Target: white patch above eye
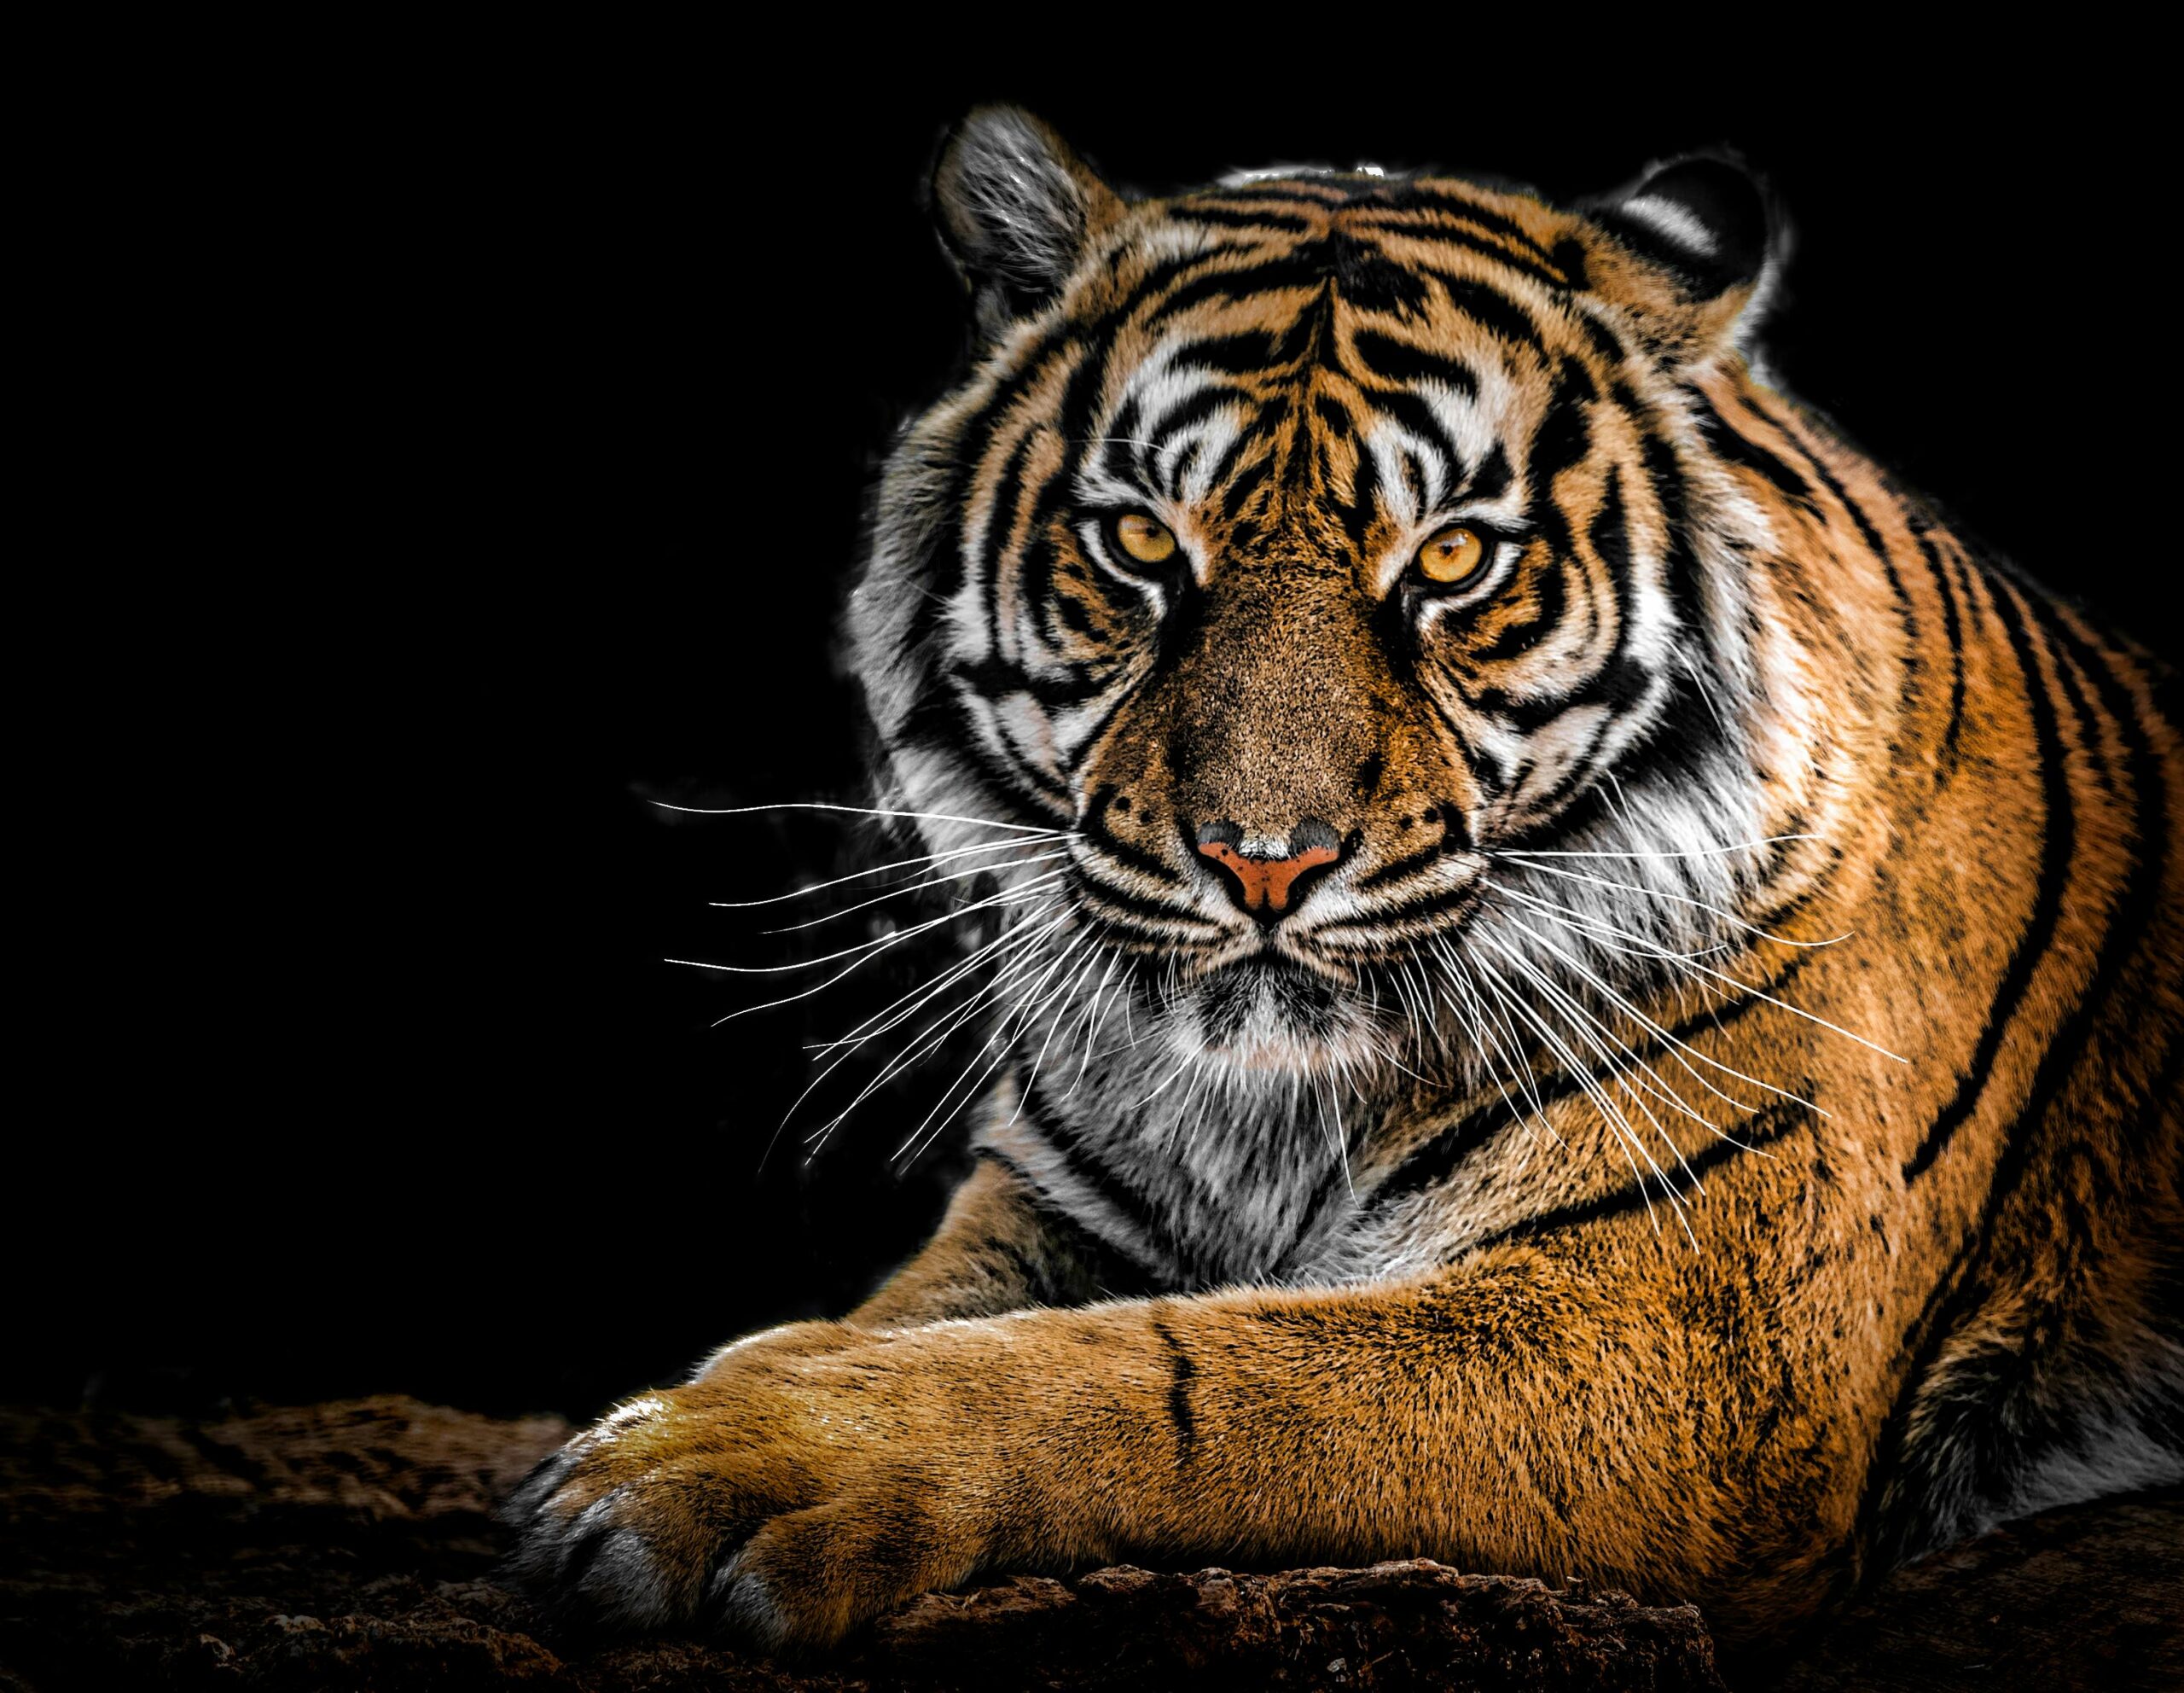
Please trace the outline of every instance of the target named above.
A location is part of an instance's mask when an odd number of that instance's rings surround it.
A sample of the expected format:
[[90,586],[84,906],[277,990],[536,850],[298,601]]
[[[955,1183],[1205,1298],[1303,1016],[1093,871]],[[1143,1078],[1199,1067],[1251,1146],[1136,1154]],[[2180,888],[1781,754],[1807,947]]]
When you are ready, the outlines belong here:
[[[1194,423],[1172,433],[1153,456],[1150,468],[1157,487],[1147,490],[1120,483],[1108,473],[1099,453],[1087,451],[1077,492],[1083,503],[1145,503],[1148,497],[1172,492],[1185,503],[1203,500],[1210,491],[1211,472],[1248,422],[1254,409],[1252,400],[1240,394],[1223,403]],[[1109,414],[1108,429],[1115,415],[1134,405],[1140,421],[1128,443],[1136,451],[1150,438],[1147,433],[1205,390],[1228,386],[1211,371],[1187,367],[1177,369],[1170,361],[1182,349],[1175,347],[1133,372],[1125,397]],[[1187,454],[1191,456],[1190,473],[1178,483],[1177,471]]]
[[[1364,435],[1364,450],[1372,453],[1380,478],[1381,497],[1398,521],[1419,521],[1461,492],[1454,479],[1476,471],[1503,441],[1515,396],[1514,386],[1498,363],[1484,361],[1473,370],[1479,387],[1476,395],[1462,394],[1437,381],[1415,381],[1408,390],[1430,410],[1438,427],[1462,460],[1460,465],[1444,465],[1438,444],[1419,439],[1385,413],[1374,413],[1373,424]],[[1402,470],[1402,456],[1408,451],[1426,474],[1423,504],[1414,510]],[[1488,510],[1482,505],[1477,514],[1485,521]]]

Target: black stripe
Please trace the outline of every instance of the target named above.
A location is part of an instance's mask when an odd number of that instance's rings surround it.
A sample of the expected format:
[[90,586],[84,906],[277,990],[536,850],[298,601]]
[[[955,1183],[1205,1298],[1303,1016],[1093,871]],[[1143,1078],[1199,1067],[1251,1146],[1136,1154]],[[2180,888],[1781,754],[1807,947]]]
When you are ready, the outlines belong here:
[[988,784],[995,793],[1023,805],[1032,815],[1050,816],[1066,824],[1073,821],[1073,798],[1041,771],[996,762],[979,738],[964,697],[950,688],[944,678],[929,674],[921,680],[919,692],[889,746],[892,752],[908,745],[931,748],[968,766],[971,774]]
[[1531,440],[1525,461],[1535,512],[1552,500],[1552,484],[1557,474],[1582,461],[1589,449],[1591,438],[1588,409],[1597,398],[1597,390],[1581,363],[1566,360],[1559,370],[1552,399]]
[[1485,646],[1474,649],[1468,656],[1472,663],[1493,663],[1511,660],[1533,648],[1565,615],[1567,596],[1565,573],[1570,567],[1568,561],[1560,556],[1549,558],[1536,576],[1532,603],[1528,614],[1514,618],[1502,626]]
[[1262,371],[1275,362],[1275,339],[1266,331],[1248,331],[1226,336],[1210,338],[1187,343],[1169,359],[1167,369],[1175,371],[1208,370],[1231,375]]
[[1420,381],[1438,381],[1472,399],[1478,393],[1478,376],[1459,360],[1370,329],[1360,328],[1354,331],[1350,345],[1367,368],[1383,380],[1405,383]]
[[1693,637],[1700,650],[1694,666],[1704,675],[1716,669],[1713,633],[1707,617],[1698,559],[1688,534],[1689,513],[1685,480],[1673,445],[1661,435],[1647,433],[1641,448],[1651,492],[1662,515],[1668,545],[1662,566],[1670,603],[1682,628]]
[[1413,180],[1403,182],[1380,197],[1396,208],[1426,207],[1462,218],[1531,253],[1544,264],[1560,264],[1560,252],[1551,252],[1514,219],[1455,190],[1447,183]]
[[1225,484],[1245,454],[1256,445],[1275,433],[1287,416],[1289,404],[1286,397],[1278,395],[1261,402],[1250,422],[1239,429],[1209,473],[1206,480],[1209,486],[1218,487]]
[[1148,315],[1145,323],[1147,330],[1162,322],[1213,300],[1242,300],[1274,292],[1314,289],[1322,286],[1327,274],[1316,243],[1281,257],[1230,269],[1213,271],[1180,285]]
[[2081,684],[2077,670],[2061,653],[2052,627],[2048,631],[2047,651],[2078,732],[2073,748],[2082,753],[2093,771],[2097,786],[2112,798],[2117,793],[2115,776],[2102,743],[2100,722]]
[[[1695,1154],[1678,1161],[1688,1185],[1675,1186],[1677,1192],[1687,1193],[1711,1170],[1743,1154],[1777,1143],[1813,1120],[1810,1109],[1798,1101],[1777,1101],[1740,1124],[1725,1137],[1717,1138]],[[1560,1207],[1485,1236],[1462,1249],[1466,1254],[1513,1241],[1527,1241],[1586,1224],[1635,1213],[1648,1203],[1649,1183],[1642,1178],[1592,1199]],[[1801,1091],[1810,1092],[1813,1084],[1807,1079]]]
[[1098,843],[1112,858],[1168,887],[1183,887],[1188,878],[1180,871],[1141,848],[1116,836],[1107,824],[1107,816],[1120,791],[1114,783],[1106,783],[1098,788],[1090,798],[1077,826],[1085,837]]
[[1184,886],[1184,874],[1121,838],[1107,827],[1107,813],[1121,790],[1112,782],[1103,782],[1085,803],[1085,811],[1077,822],[1077,830],[1091,841],[1099,841],[1111,858],[1170,887]]
[[[1374,1207],[1446,1180],[1467,1155],[1502,1128],[1513,1124],[1509,1104],[1497,1097],[1493,1104],[1475,1108],[1414,1150],[1373,1192],[1370,1203]],[[1666,1055],[1674,1044],[1711,1030],[1721,1032],[1769,1002],[1760,993],[1778,998],[1807,965],[1810,954],[1796,958],[1761,989],[1727,1008],[1711,1008],[1669,1026],[1670,1040],[1647,1030],[1635,1062],[1648,1066]],[[1565,1070],[1546,1078],[1532,1078],[1525,1095],[1525,1116],[1534,1098],[1542,1109],[1603,1083],[1612,1076],[1611,1068],[1604,1064],[1579,1076]]]
[[1014,663],[993,657],[975,661],[960,660],[950,666],[950,674],[971,691],[990,702],[1021,693],[1053,709],[1079,706],[1099,695],[1112,683],[1112,676],[1096,673],[1090,665],[1073,663],[1064,666],[1065,676],[1054,678],[1036,676]]
[[1190,1400],[1190,1386],[1197,1373],[1196,1367],[1165,1323],[1155,1318],[1152,1328],[1168,1353],[1171,1370],[1168,1403],[1170,1413],[1176,1429],[1179,1463],[1188,1463],[1193,1457],[1195,1436],[1195,1421]]
[[1256,406],[1258,397],[1244,387],[1228,383],[1211,383],[1199,388],[1170,408],[1147,432],[1147,453],[1158,453],[1176,434],[1205,421],[1225,407],[1240,403]]
[[1356,456],[1350,501],[1343,511],[1345,530],[1354,547],[1362,552],[1366,544],[1369,529],[1379,515],[1380,476],[1377,458],[1361,446]]
[[[1114,911],[1144,920],[1148,925],[1165,926],[1160,936],[1164,944],[1176,945],[1178,929],[1185,931],[1185,940],[1192,929],[1215,932],[1209,939],[1218,938],[1220,926],[1194,910],[1178,910],[1110,881],[1095,870],[1080,864],[1074,866],[1075,879],[1073,892],[1082,899],[1091,894],[1114,908]],[[1103,920],[1111,920],[1111,913],[1100,913]]]
[[[1947,1271],[1907,1333],[1902,1350],[1914,1358],[1879,1437],[1862,1494],[1856,1539],[1892,1557],[1916,1549],[1920,1524],[1912,1517],[1917,1501],[1884,1500],[1904,1460],[1911,1414],[1943,1348],[1990,1292],[1982,1278],[1963,1276],[1979,1250],[1992,1246],[1991,1230],[2001,1206],[2016,1192],[2035,1150],[2036,1130],[2089,1049],[2095,1019],[2118,988],[2124,964],[2150,928],[2169,872],[2171,800],[2166,775],[2154,756],[2138,706],[2107,662],[2042,600],[2033,602],[2049,635],[2067,648],[2091,679],[2125,741],[2128,778],[2140,803],[2129,877],[2108,923],[2094,973],[2066,1023],[2049,1043],[1999,1157],[1978,1216],[1967,1229]],[[2184,1046],[2173,1026],[2169,1045],[2138,1100],[2133,1119],[2142,1126],[2157,1121],[2170,1099]],[[1992,600],[2016,637],[2015,614],[2002,609],[2012,596],[1998,584]],[[2135,1143],[2150,1132],[2143,1126],[2123,1138]]]
[[1022,1110],[1025,1121],[1039,1133],[1046,1147],[1060,1162],[1070,1177],[1094,1192],[1134,1227],[1155,1250],[1175,1246],[1169,1230],[1160,1226],[1151,1205],[1151,1196],[1121,1180],[1113,1172],[1089,1154],[1070,1126],[1052,1115],[1039,1098],[1035,1086],[1023,1095]]
[[1626,355],[1621,342],[1612,329],[1589,312],[1581,310],[1576,314],[1582,327],[1600,356],[1612,366],[1621,366]]
[[1461,887],[1421,896],[1380,910],[1367,912],[1331,922],[1317,933],[1323,936],[1380,928],[1401,922],[1454,915],[1477,903],[1482,896],[1476,882]]
[[1270,232],[1307,233],[1315,226],[1305,218],[1288,214],[1263,211],[1234,210],[1225,207],[1186,202],[1170,206],[1168,215],[1177,221],[1227,227],[1265,229]]
[[1429,208],[1466,219],[1536,256],[1542,263],[1560,263],[1560,253],[1550,251],[1514,219],[1469,197],[1448,183],[1406,180],[1381,196],[1392,207],[1401,209],[1417,207]]
[[1779,457],[1738,432],[1728,423],[1702,390],[1687,386],[1682,391],[1690,402],[1694,420],[1710,451],[1722,461],[1757,472],[1794,505],[1818,521],[1821,519],[1809,484]]
[[1274,459],[1271,452],[1263,456],[1234,479],[1224,492],[1220,509],[1223,520],[1232,521],[1246,509],[1255,494],[1274,471]]
[[1979,1039],[1952,1096],[1929,1126],[1902,1171],[1906,1182],[1915,1179],[1931,1166],[1978,1105],[2010,1024],[2053,939],[2075,849],[2076,821],[2065,757],[2055,713],[2017,596],[2007,589],[1995,597],[2021,674],[2032,721],[2045,809],[2034,905],[1991,1000]]
[[1944,640],[1950,652],[1952,675],[1948,718],[1937,754],[1943,771],[1953,770],[1958,763],[1966,689],[1966,679],[1961,616],[1949,570],[1928,535],[1921,532],[1919,537],[1922,555],[1935,581],[1941,599]]
[[1477,254],[1562,294],[1570,286],[1563,274],[1550,265],[1541,264],[1475,232],[1458,227],[1401,221],[1387,218],[1373,218],[1361,220],[1355,227],[1380,236],[1444,247],[1451,247]]
[[1421,444],[1432,448],[1441,464],[1443,486],[1452,487],[1464,480],[1467,472],[1456,445],[1443,431],[1439,417],[1422,397],[1407,389],[1362,388],[1376,407]]
[[1502,442],[1497,440],[1471,474],[1464,492],[1468,498],[1483,502],[1496,498],[1507,490],[1514,476]]
[[990,1162],[1004,1170],[1022,1190],[1022,1197],[1052,1236],[1055,1246],[1082,1260],[1103,1293],[1114,1296],[1147,1295],[1156,1289],[1156,1277],[1165,1279],[1166,1265],[1152,1265],[1128,1254],[1116,1244],[1090,1232],[1073,1215],[1061,1208],[1029,1172],[1008,1155],[988,1144],[979,1144],[973,1148],[973,1158]]
[[1144,476],[1146,449],[1139,443],[1141,416],[1140,397],[1132,393],[1107,426],[1101,456],[1104,470],[1113,479],[1129,485],[1141,481]]
[[[1920,625],[1908,593],[1893,559],[1869,516],[1819,456],[1791,428],[1753,406],[1754,414],[1768,419],[1852,520],[1867,551],[1881,566],[1903,625],[1906,637],[1899,714],[1908,716],[1917,693],[1923,661],[1920,656]],[[1892,761],[1897,750],[1896,735],[1891,731],[1890,751]]]
[[1553,360],[1536,321],[1518,303],[1483,281],[1459,276],[1435,268],[1426,271],[1441,287],[1453,307],[1502,340],[1529,348],[1545,364]]
[[1449,851],[1445,837],[1423,849],[1394,860],[1358,879],[1352,891],[1360,894],[1397,882],[1440,861]]

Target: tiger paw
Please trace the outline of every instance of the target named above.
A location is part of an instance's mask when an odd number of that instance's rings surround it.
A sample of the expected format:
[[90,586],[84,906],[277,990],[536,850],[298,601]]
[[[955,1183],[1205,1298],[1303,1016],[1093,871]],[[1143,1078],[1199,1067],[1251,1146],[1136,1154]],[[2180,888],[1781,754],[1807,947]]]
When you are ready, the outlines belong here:
[[761,1348],[717,1357],[697,1382],[642,1395],[618,1408],[534,1470],[503,1509],[520,1533],[509,1574],[542,1603],[575,1620],[615,1628],[717,1621],[767,1648],[829,1644],[877,1613],[926,1590],[961,1581],[987,1557],[992,1542],[983,1521],[994,1495],[995,1453],[961,1417],[965,1400],[927,1347],[897,1339],[799,1352]]

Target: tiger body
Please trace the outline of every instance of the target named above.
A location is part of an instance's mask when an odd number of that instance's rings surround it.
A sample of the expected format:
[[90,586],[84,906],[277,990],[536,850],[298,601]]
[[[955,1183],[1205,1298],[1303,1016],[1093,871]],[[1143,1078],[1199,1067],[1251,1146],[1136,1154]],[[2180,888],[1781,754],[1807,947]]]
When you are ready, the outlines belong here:
[[[974,1169],[932,1243],[849,1318],[750,1336],[579,1438],[519,1494],[520,1572],[572,1603],[630,1623],[713,1614],[775,1643],[831,1639],[886,1604],[985,1569],[1137,1560],[1361,1561],[1410,1555],[1698,1599],[1733,1641],[1780,1635],[1882,1566],[2043,1504],[2184,1478],[2184,1323],[2179,1323],[2179,740],[2158,708],[2152,662],[1968,547],[1937,515],[1754,373],[1745,352],[1766,237],[1716,168],[1668,172],[1583,215],[1458,180],[1295,173],[1125,204],[1033,119],[1001,110],[966,125],[937,178],[944,236],[974,287],[986,346],[968,380],[909,428],[891,461],[851,625],[893,807],[919,814],[926,845],[988,867],[999,918]],[[1454,587],[1419,575],[1423,545],[1458,521],[1480,563]],[[1165,553],[1153,569],[1118,552],[1120,509]]]

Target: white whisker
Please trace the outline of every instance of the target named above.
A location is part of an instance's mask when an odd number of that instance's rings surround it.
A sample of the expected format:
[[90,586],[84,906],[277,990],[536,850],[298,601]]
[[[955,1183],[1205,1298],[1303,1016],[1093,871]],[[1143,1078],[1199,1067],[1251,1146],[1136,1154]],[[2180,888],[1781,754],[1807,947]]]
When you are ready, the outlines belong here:
[[649,800],[655,808],[684,814],[713,816],[741,816],[785,811],[839,813],[879,818],[947,822],[1059,838],[1074,835],[1074,831],[954,814],[866,807],[822,802],[780,802],[735,807],[697,807]]
[[[796,933],[822,926],[859,911],[916,893],[962,881],[995,875],[998,870],[1031,865],[1066,857],[1065,852],[1050,852],[1009,861],[1005,866],[983,865],[921,880],[897,884],[881,894],[805,922],[760,931],[769,936]],[[1014,846],[1037,843],[1010,843]]]
[[[973,854],[1019,852],[1032,846],[1048,846],[1054,843],[1046,841],[1004,841],[987,842],[897,860],[760,899],[746,901],[707,901],[712,909],[737,910],[755,909],[803,899],[833,888],[901,870],[912,870]],[[1003,860],[1002,864],[1024,861]]]

